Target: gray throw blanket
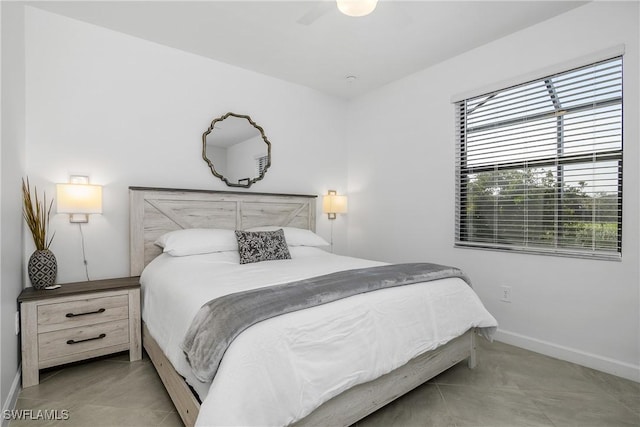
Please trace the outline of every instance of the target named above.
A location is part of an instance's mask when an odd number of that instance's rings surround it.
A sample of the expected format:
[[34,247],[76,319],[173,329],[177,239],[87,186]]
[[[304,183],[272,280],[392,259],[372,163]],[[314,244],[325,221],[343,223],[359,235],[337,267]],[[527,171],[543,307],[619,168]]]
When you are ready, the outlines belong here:
[[226,295],[210,301],[201,307],[194,319],[181,346],[187,357],[195,376],[201,381],[209,383],[214,377],[225,351],[231,343],[242,331],[259,322],[276,316],[342,299],[354,295],[382,289],[451,277],[458,277],[470,284],[468,278],[457,268],[427,263],[413,263],[409,264],[397,264],[343,271],[293,282]]

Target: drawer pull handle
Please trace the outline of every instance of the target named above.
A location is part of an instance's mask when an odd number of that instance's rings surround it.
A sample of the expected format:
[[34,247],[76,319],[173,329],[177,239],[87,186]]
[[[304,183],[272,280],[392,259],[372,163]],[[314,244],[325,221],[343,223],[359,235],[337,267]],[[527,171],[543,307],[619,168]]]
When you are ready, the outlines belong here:
[[71,345],[79,343],[93,340],[102,339],[106,337],[106,335],[107,334],[103,333],[99,335],[99,336],[91,338],[80,340],[69,340],[68,339],[67,344]]
[[82,313],[75,314],[77,313],[68,313],[67,312],[66,317],[71,318],[79,316],[94,314],[97,314],[105,312],[106,310],[105,308],[101,308],[95,311]]

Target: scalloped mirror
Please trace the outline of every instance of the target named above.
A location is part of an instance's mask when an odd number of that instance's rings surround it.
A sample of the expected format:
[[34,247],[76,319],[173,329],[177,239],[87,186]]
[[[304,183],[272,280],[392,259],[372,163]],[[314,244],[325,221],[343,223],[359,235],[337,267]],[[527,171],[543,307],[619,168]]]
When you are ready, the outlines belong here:
[[271,164],[271,144],[266,137],[263,128],[258,125],[247,115],[241,115],[230,112],[213,120],[209,128],[204,133],[202,137],[203,150],[202,155],[214,176],[218,177],[230,187],[249,187],[254,183],[262,179]]

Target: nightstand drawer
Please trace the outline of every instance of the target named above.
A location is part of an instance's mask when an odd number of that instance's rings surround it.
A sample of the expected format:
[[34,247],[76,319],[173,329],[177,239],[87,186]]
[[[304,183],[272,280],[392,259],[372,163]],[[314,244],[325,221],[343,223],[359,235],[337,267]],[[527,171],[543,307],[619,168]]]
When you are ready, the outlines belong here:
[[91,298],[61,303],[46,304],[38,306],[38,332],[40,333],[101,323],[124,319],[128,318],[128,295],[117,295],[115,296]]
[[47,361],[53,359],[59,359],[73,354],[84,353],[108,347],[112,347],[122,344],[128,345],[129,341],[129,321],[126,319],[112,322],[102,323],[95,325],[91,325],[38,334],[38,345],[39,359],[42,365],[48,365]]

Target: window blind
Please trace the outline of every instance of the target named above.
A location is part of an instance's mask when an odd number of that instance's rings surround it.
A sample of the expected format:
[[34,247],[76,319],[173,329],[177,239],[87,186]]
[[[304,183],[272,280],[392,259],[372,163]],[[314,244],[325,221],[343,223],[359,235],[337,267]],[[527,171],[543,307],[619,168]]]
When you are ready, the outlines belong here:
[[267,166],[269,158],[268,155],[264,155],[266,156],[261,156],[256,158],[256,168],[257,176],[261,176],[265,170]]
[[456,102],[456,210],[455,245],[588,257],[620,258],[622,235],[622,56]]

